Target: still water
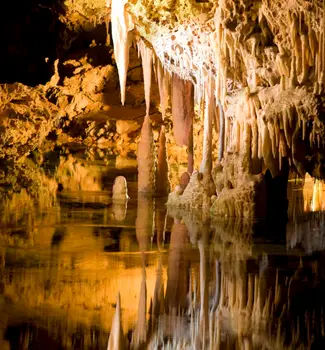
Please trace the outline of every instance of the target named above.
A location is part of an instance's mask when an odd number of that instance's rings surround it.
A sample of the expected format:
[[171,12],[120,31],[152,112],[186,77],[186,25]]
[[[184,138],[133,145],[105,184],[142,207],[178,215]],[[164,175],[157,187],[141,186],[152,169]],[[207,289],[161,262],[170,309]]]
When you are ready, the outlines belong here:
[[[70,156],[60,159],[54,168],[45,170],[36,179],[41,183],[37,199],[23,188],[2,201],[0,224],[0,349],[24,350],[53,349],[107,349],[112,327],[114,316],[117,312],[117,300],[120,295],[120,319],[126,348],[143,349],[325,349],[325,217],[322,210],[322,187],[310,182],[302,183],[291,181],[289,188],[289,223],[276,225],[270,229],[264,223],[234,220],[209,220],[197,212],[167,211],[163,199],[137,198],[136,169],[133,160],[119,164],[115,160],[111,162],[87,161]],[[116,175],[124,175],[127,179],[131,199],[126,203],[112,203],[110,189]]]

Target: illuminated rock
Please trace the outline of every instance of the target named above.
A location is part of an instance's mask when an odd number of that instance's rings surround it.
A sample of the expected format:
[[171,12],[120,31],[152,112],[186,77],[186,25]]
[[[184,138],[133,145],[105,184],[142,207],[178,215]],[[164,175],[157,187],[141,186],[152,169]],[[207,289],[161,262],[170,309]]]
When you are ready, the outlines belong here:
[[115,200],[121,201],[125,201],[128,199],[129,199],[127,186],[127,182],[124,176],[119,176],[115,178],[112,191],[112,197],[113,201],[117,201]]

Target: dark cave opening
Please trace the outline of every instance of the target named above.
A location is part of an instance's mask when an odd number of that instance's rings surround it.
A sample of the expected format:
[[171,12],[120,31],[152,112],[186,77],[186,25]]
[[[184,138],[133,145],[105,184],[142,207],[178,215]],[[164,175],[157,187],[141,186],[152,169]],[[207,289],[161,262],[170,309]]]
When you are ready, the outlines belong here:
[[60,32],[62,24],[60,24],[56,11],[59,9],[60,1],[48,0],[33,0],[19,3],[12,2],[8,2],[0,23],[1,40],[5,48],[0,57],[0,83],[7,83],[20,82],[32,86],[46,83],[50,78],[53,73],[53,63],[57,56],[57,48],[58,32]]

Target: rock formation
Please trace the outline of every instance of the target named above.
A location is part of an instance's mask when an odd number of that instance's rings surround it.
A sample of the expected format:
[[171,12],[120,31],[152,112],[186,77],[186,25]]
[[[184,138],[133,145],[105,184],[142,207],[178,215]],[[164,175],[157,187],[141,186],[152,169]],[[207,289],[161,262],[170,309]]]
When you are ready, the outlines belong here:
[[[127,13],[133,18],[135,39],[141,47],[146,46],[160,66],[173,77],[172,110],[176,142],[180,142],[180,131],[190,130],[190,124],[181,126],[178,110],[191,106],[194,98],[199,112],[203,110],[204,120],[201,171],[211,177],[212,168],[233,166],[242,168],[241,176],[264,175],[268,169],[274,178],[282,175],[283,164],[288,161],[290,168],[302,176],[307,172],[316,177],[324,177],[322,158],[323,149],[324,125],[322,120],[324,79],[324,37],[322,33],[325,25],[323,6],[318,2],[293,1],[289,4],[278,1],[271,2],[264,0],[253,2],[248,0],[238,3],[232,0],[195,2],[181,1],[177,3],[158,1],[152,4],[140,0],[127,2]],[[218,215],[224,203],[221,197],[228,196],[231,204],[241,190],[238,184],[233,187],[224,188],[220,193],[212,193],[209,186],[204,189],[207,201],[211,195],[217,195],[212,212]],[[242,208],[251,200],[253,208],[256,203],[251,197],[257,192],[252,186],[246,199],[241,199]],[[187,94],[181,84],[194,84],[195,97]],[[242,216],[244,211],[231,208],[230,215]],[[214,122],[218,143],[212,142],[212,126]],[[161,93],[162,110],[165,114],[166,95]],[[160,87],[165,86],[160,67],[158,73]],[[151,70],[151,64],[146,58],[143,63],[147,71]],[[219,149],[218,160],[213,158],[213,148]],[[253,209],[244,215],[257,216],[257,212]],[[185,113],[186,118],[190,118],[190,107]],[[219,119],[215,116],[219,110]],[[188,206],[198,205],[192,202]]]
[[[34,86],[30,87],[17,83],[1,85],[0,135],[0,159],[22,161],[35,150],[53,148],[52,140],[59,145],[76,142],[92,149],[99,148],[101,155],[105,151],[127,158],[129,153],[138,153],[140,192],[166,194],[169,181],[173,192],[168,200],[170,205],[209,208],[212,215],[221,215],[247,217],[264,216],[271,202],[282,201],[281,207],[285,210],[285,198],[275,196],[271,189],[286,182],[289,174],[295,173],[302,178],[307,173],[318,179],[324,178],[324,146],[325,126],[323,122],[325,77],[324,7],[320,1],[294,0],[288,3],[264,0],[178,1],[157,0],[153,3],[142,0],[92,0],[62,0],[56,3],[40,3],[41,11],[49,11],[52,26],[48,31],[57,30],[56,52],[44,58],[48,72],[38,79],[44,85],[36,85],[37,75],[28,81],[25,75],[23,81]],[[169,164],[166,166],[162,134],[158,148],[158,133],[164,129]],[[167,168],[170,173],[162,179],[157,179]],[[194,203],[195,193],[200,193],[202,200]],[[36,62],[26,62],[32,73]],[[141,139],[138,131],[145,116]],[[185,188],[191,183],[193,195]],[[44,75],[53,77],[44,83]],[[8,60],[15,52],[8,50]],[[21,32],[21,24],[17,25],[16,31]],[[193,173],[193,182],[186,178]],[[115,91],[118,84],[121,93]]]

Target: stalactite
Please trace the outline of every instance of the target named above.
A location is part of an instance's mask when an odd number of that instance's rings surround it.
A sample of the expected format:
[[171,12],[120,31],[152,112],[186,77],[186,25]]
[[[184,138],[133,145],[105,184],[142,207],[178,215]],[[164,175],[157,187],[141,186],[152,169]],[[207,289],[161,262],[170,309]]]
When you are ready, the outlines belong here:
[[125,102],[125,96],[127,73],[129,61],[129,49],[131,44],[132,38],[130,31],[133,29],[133,24],[131,18],[126,11],[125,7],[128,0],[112,0],[111,7],[111,14],[112,34],[114,46],[114,52],[118,70],[120,84],[121,96],[121,102],[123,106]]
[[147,115],[144,119],[143,125],[141,130],[140,139],[138,146],[137,161],[138,159],[138,192],[150,194],[154,194],[155,184],[155,174],[154,167],[155,165],[154,152],[153,135],[149,116]]
[[306,81],[308,77],[308,62],[309,48],[307,35],[303,34],[305,35],[301,35],[301,48],[302,66],[302,76],[300,82],[300,84],[304,84]]
[[252,131],[252,144],[251,151],[252,159],[257,159],[258,155],[258,146],[259,140],[258,129],[256,120],[253,120],[252,123],[252,127],[251,125]]
[[162,118],[165,119],[166,111],[168,106],[169,98],[170,82],[170,78],[168,72],[164,70],[161,63],[159,59],[157,59],[156,62],[156,66],[158,85],[160,97],[160,104],[161,108]]
[[275,136],[275,132],[274,127],[272,122],[268,122],[267,125],[268,130],[269,132],[269,136],[271,141],[272,149],[272,154],[274,159],[276,159],[277,153],[276,141]]
[[296,57],[294,56],[293,55],[291,61],[290,78],[290,87],[292,88],[296,87],[298,83],[297,78],[296,61]]
[[225,129],[225,118],[223,108],[221,104],[220,100],[218,100],[219,116],[219,123],[220,127],[219,138],[219,145],[218,158],[219,162],[222,160],[224,152],[224,145],[225,139],[224,141]]
[[270,171],[273,177],[277,175],[277,171],[276,166],[273,155],[273,151],[272,142],[268,127],[267,125],[264,126],[263,145],[263,150],[262,148],[263,155],[263,159],[266,166]]
[[242,131],[241,128],[241,124],[239,120],[237,119],[235,123],[236,123],[236,133],[234,134],[235,152],[238,153],[240,152],[241,136]]
[[291,145],[291,133],[289,123],[289,118],[288,116],[289,112],[290,111],[286,110],[282,112],[283,120],[283,124],[285,137],[287,145],[290,149]]
[[150,101],[151,101],[150,97],[151,93],[152,77],[152,73],[153,55],[152,50],[148,47],[145,44],[141,39],[137,44],[142,60],[142,64],[144,83],[145,94],[146,108],[146,115],[149,115],[150,109]]
[[191,130],[193,121],[194,113],[194,89],[192,83],[188,81],[184,81],[176,75],[173,75],[172,98],[172,106],[173,126],[173,130],[176,143],[180,146],[188,146],[189,144]]
[[205,90],[205,100],[204,119],[204,123],[203,146],[203,151],[202,160],[200,168],[200,172],[204,174],[211,174],[212,166],[212,129],[213,113],[215,113],[215,106],[214,85],[214,81],[209,79],[206,83]]
[[158,156],[156,176],[156,193],[160,195],[168,195],[170,188],[170,186],[168,176],[168,169],[167,156],[166,145],[165,128],[166,127],[162,126],[160,132],[159,141]]

